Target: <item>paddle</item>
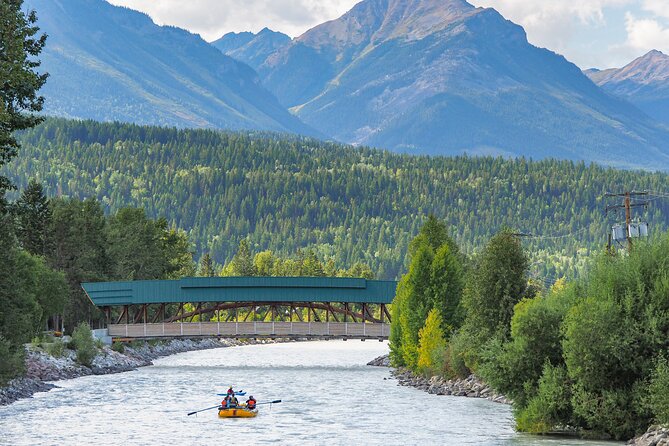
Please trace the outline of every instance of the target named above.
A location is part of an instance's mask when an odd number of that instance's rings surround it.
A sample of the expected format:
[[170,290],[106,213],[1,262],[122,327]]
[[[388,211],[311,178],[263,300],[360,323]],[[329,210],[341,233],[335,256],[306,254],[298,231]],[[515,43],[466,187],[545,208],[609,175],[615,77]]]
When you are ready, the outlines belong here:
[[[207,408],[195,411],[187,414],[188,416],[204,411],[210,410],[212,409],[221,407],[220,403],[219,405],[214,406]],[[256,407],[257,405],[266,404],[271,404],[280,403],[283,401],[281,400],[276,400],[272,401],[256,403]]]
[[267,404],[281,403],[283,401],[281,400],[273,400],[275,401],[263,402],[256,403],[256,405]]
[[189,416],[200,412],[209,410],[220,407],[220,404],[216,404],[218,405],[207,408],[195,411],[187,414]]
[[[247,392],[243,391],[236,391],[235,394],[235,396],[245,396]],[[220,393],[222,394],[217,394],[217,396],[227,396],[227,393]]]

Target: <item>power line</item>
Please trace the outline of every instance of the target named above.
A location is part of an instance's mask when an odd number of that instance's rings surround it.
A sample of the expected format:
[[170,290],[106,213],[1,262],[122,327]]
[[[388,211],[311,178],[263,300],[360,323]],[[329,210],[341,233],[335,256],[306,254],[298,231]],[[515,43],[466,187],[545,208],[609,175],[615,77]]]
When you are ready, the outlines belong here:
[[[647,236],[647,223],[639,224],[634,228],[634,234],[631,222],[632,209],[639,207],[647,208],[649,200],[643,199],[643,200],[635,198],[640,196],[647,197],[650,191],[626,191],[618,193],[605,193],[604,198],[619,197],[625,198],[623,204],[607,205],[605,209],[606,216],[611,211],[625,210],[625,226],[624,235],[627,241],[628,252],[632,249],[632,238],[641,236],[644,231]],[[623,238],[620,229],[620,225],[612,227],[612,231],[608,236],[607,251],[611,253],[612,241],[617,241]]]

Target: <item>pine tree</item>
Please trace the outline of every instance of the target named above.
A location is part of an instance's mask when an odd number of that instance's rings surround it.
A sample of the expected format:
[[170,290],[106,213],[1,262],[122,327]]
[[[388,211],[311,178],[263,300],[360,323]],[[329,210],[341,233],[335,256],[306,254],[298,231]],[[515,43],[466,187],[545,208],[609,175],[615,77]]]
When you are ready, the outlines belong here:
[[466,294],[463,302],[467,311],[467,323],[485,338],[497,335],[507,339],[510,333],[510,324],[515,304],[526,296],[528,280],[528,259],[519,239],[508,230],[504,230],[492,238],[484,249],[474,270],[471,286]]
[[240,242],[239,247],[237,252],[231,261],[230,265],[234,275],[239,276],[256,276],[256,270],[253,261],[253,255],[251,251],[248,239],[242,239]]
[[50,246],[49,227],[51,223],[52,214],[49,206],[49,202],[45,194],[42,186],[39,182],[32,180],[14,205],[14,209],[16,216],[16,234],[20,244],[25,250],[36,255],[45,256],[49,253]]
[[402,280],[406,282],[406,297],[401,300],[402,305],[400,309],[400,323],[402,327],[402,349],[405,363],[412,369],[416,369],[418,349],[418,333],[423,326],[426,318],[431,308],[430,294],[430,276],[433,257],[432,249],[426,244],[422,244],[413,256],[409,271]]
[[203,254],[202,258],[200,260],[198,276],[203,277],[211,277],[215,276],[215,272],[212,258],[208,252]]
[[[5,0],[0,3],[0,78],[2,82],[0,86],[0,96],[2,100],[0,107],[0,168],[16,156],[19,145],[13,134],[16,130],[28,129],[43,120],[32,113],[42,111],[44,98],[36,95],[46,80],[48,74],[39,74],[35,71],[41,63],[36,59],[46,42],[46,35],[37,36],[39,29],[36,25],[37,19],[35,12],[24,12],[22,8],[23,0]],[[6,190],[12,186],[10,182],[5,176],[0,176],[0,212],[4,212],[6,205],[4,195]]]
[[454,254],[451,248],[448,244],[444,244],[437,250],[431,267],[430,286],[430,296],[432,303],[432,307],[439,311],[442,324],[441,328],[444,334],[448,336],[461,325],[464,311],[461,305],[461,301],[464,287],[464,268],[460,261],[459,257]]
[[302,267],[301,275],[309,277],[321,277],[325,275],[324,268],[322,264],[316,255],[311,249],[306,254],[303,260]]

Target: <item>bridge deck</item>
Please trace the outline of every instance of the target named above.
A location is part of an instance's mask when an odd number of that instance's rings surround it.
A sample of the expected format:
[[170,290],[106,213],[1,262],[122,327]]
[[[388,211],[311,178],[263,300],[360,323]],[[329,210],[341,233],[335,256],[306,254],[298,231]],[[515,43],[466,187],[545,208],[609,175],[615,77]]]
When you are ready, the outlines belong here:
[[136,338],[197,337],[260,338],[264,337],[307,338],[313,337],[324,338],[379,339],[388,339],[390,331],[390,325],[386,323],[312,322],[216,322],[166,323],[127,324],[109,324],[109,335],[113,337]]

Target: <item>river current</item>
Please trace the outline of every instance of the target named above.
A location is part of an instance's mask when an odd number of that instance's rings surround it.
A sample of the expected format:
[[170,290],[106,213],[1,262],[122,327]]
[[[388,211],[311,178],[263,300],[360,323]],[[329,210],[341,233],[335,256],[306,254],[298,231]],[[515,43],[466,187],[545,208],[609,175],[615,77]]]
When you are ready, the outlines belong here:
[[[163,445],[284,444],[307,445],[512,445],[525,446],[584,445],[591,446],[607,444],[572,439],[529,436],[514,432],[511,407],[481,399],[432,395],[410,388],[397,386],[388,369],[366,366],[366,362],[388,351],[387,343],[351,341],[320,341],[225,348],[185,353],[157,360],[153,366],[115,375],[91,376],[56,382],[59,388],[0,408],[0,445]],[[219,419],[215,409],[187,417],[188,412],[216,405],[229,385],[248,391],[260,402],[282,399],[281,404],[261,405],[258,417],[251,419]]]

